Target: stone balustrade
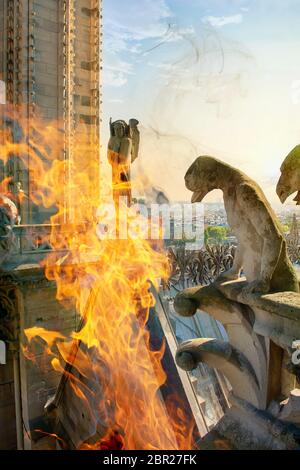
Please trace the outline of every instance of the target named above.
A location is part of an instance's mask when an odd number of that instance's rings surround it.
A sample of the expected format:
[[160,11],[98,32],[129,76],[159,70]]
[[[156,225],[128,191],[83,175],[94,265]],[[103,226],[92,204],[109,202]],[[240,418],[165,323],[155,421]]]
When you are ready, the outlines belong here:
[[174,306],[177,313],[183,316],[196,315],[198,309],[207,313],[223,324],[227,332],[228,342],[209,338],[201,338],[184,342],[179,346],[176,357],[177,364],[184,370],[192,370],[202,361],[222,372],[232,385],[231,407],[217,427],[218,432],[242,448],[298,448],[300,433],[299,406],[299,366],[292,361],[293,343],[300,338],[300,295],[293,292],[285,292],[262,295],[249,293],[245,290],[246,280],[242,278],[236,281],[216,282],[208,286],[185,289],[176,296]]

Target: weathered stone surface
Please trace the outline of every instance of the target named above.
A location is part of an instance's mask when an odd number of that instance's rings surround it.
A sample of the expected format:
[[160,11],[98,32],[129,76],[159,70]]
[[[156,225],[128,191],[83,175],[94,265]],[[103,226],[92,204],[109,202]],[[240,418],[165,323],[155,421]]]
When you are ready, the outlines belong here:
[[8,351],[6,365],[0,365],[0,440],[0,450],[11,450],[16,449],[17,445],[16,438],[15,405],[14,398],[14,388],[13,365],[12,353]]
[[245,291],[244,287],[246,287],[246,278],[240,278],[239,280],[220,283],[218,283],[218,288],[227,298],[256,308],[260,308],[270,313],[293,320],[295,319],[300,320],[300,295],[297,293],[288,291],[269,294],[254,294]]
[[[75,129],[78,107],[73,98],[76,93],[91,97],[89,107],[96,118],[85,125],[85,135],[90,135],[94,142],[99,134],[99,82],[101,49],[100,44],[100,23],[98,19],[100,4],[97,0],[77,0],[73,8],[64,10],[64,2],[53,0],[41,0],[30,2],[26,8],[22,8],[22,2],[10,2],[4,0],[0,1],[0,16],[4,17],[0,24],[0,49],[1,53],[0,70],[3,76],[7,78],[11,76],[7,83],[7,102],[14,104],[28,103],[28,110],[38,109],[38,114],[46,123],[66,120],[61,128]],[[39,208],[38,216],[32,209],[31,197],[23,202],[22,223],[39,222],[49,219],[49,214],[46,209]],[[10,170],[4,169],[2,177],[10,176],[16,182],[21,180],[25,193],[30,197],[33,186],[26,169],[22,174],[18,164]],[[71,150],[64,147],[70,136],[62,135],[61,148],[61,158],[69,158]],[[79,65],[83,62],[93,63],[93,67],[85,72]],[[99,159],[98,145],[94,145],[94,157]],[[100,176],[95,173],[95,166],[91,164],[94,180]],[[18,27],[18,35],[10,27],[10,23]],[[18,73],[9,74],[10,68]],[[78,91],[73,85],[78,82]],[[84,15],[83,8],[88,13]]]
[[[67,336],[76,328],[77,315],[74,308],[66,309],[57,301],[55,283],[46,279],[44,269],[37,265],[26,265],[8,273],[2,278],[2,283],[6,282],[7,288],[11,285],[16,294],[16,307],[18,318],[17,331],[19,331],[20,349],[27,345],[27,341],[24,331],[27,328],[39,326],[50,330],[58,331]],[[23,420],[26,428],[29,433],[40,427],[44,419],[44,406],[48,398],[55,392],[61,377],[59,373],[54,371],[47,356],[43,356],[44,348],[44,341],[36,339],[34,343],[34,347],[30,348],[30,360],[21,352],[20,357],[20,375],[22,402]],[[27,445],[31,446],[29,440]]]
[[284,203],[288,197],[297,191],[297,194],[294,200],[296,201],[298,206],[300,203],[300,144],[294,148],[286,158],[283,163],[281,167],[281,176],[278,182],[276,190],[278,196],[282,203]]
[[241,279],[240,280],[216,284],[217,289],[223,293],[225,297],[229,299],[244,305],[248,305],[252,310],[255,318],[253,328],[256,333],[271,339],[281,347],[289,351],[291,350],[293,341],[300,338],[300,294],[293,292],[282,292],[264,295],[260,294],[253,294],[246,291],[242,287],[247,284],[245,280]]
[[298,449],[299,443],[299,430],[289,424],[282,423],[268,413],[256,409],[245,402],[236,399],[232,397],[231,401],[235,403],[217,425],[215,431],[222,437],[237,450],[294,450]]
[[260,391],[259,383],[254,370],[252,366],[245,356],[239,351],[234,348],[227,342],[215,339],[202,338],[187,341],[181,344],[178,349],[176,355],[176,363],[183,369],[189,371],[195,369],[200,362],[205,362],[211,367],[221,371],[227,377],[238,396],[253,403],[257,408],[262,407],[264,401]]
[[[52,421],[54,430],[65,440],[67,446],[72,449],[76,449],[90,438],[95,436],[100,438],[104,435],[106,430],[104,418],[101,415],[99,408],[102,396],[102,386],[99,382],[99,378],[93,375],[93,366],[98,360],[96,351],[89,351],[86,356],[86,362],[91,372],[88,378],[82,375],[76,367],[76,358],[73,364],[69,363],[65,365],[65,372],[61,377],[59,384],[52,397],[45,404],[45,410]],[[74,346],[79,348],[81,343],[74,342]],[[85,395],[86,399],[83,402],[80,393]],[[73,392],[76,385],[78,393]]]
[[177,313],[183,316],[187,316],[196,314],[197,309],[204,311],[223,324],[227,332],[230,344],[244,355],[251,364],[259,381],[260,387],[260,396],[263,403],[266,398],[267,374],[267,352],[263,339],[254,332],[253,327],[255,319],[253,311],[248,306],[229,299],[217,288],[216,284],[212,284],[208,286],[200,286],[187,289],[177,294],[174,303],[174,307]]
[[113,200],[118,208],[121,197],[126,197],[130,206],[132,197],[131,190],[131,184],[130,169],[131,163],[138,157],[139,138],[138,121],[132,118],[127,125],[126,121],[120,120],[113,122],[110,119],[110,138],[108,143],[107,158],[112,167]]
[[290,392],[290,397],[285,400],[281,403],[282,408],[279,417],[282,420],[294,423],[298,425],[300,425],[300,389],[295,389]]
[[[300,414],[299,397],[299,389],[293,390],[295,379],[288,370],[293,339],[300,338],[299,303],[300,294],[292,292],[284,292],[272,294],[255,294],[245,290],[246,280],[241,279],[234,281],[218,281],[207,287],[198,287],[187,289],[177,295],[174,304],[175,310],[182,315],[194,315],[198,308],[210,314],[225,326],[231,343],[237,347],[236,353],[239,358],[246,357],[256,372],[259,383],[263,377],[266,382],[261,382],[256,394],[252,395],[253,385],[249,384],[245,368],[232,364],[231,346],[227,344],[225,348],[215,348],[212,340],[194,340],[181,344],[178,349],[177,360],[179,366],[189,370],[195,368],[201,360],[222,371],[229,380],[233,388],[233,394],[229,399],[233,406],[216,427],[215,432],[234,444],[237,449],[293,449],[298,448],[300,436],[299,418]],[[278,399],[284,394],[289,397],[280,405]],[[260,407],[253,397],[259,396],[262,400]],[[270,409],[266,411],[267,405],[272,401]],[[237,328],[236,335],[233,328]],[[264,364],[263,368],[258,367]]]
[[238,279],[243,269],[249,284],[245,288],[247,292],[259,292],[263,293],[287,291],[299,292],[299,287],[297,278],[287,254],[286,243],[275,214],[258,184],[240,171],[212,157],[202,156],[195,161],[184,176],[187,188],[194,192],[192,202],[200,202],[210,192],[215,189],[221,189],[223,193],[224,203],[229,224],[238,241],[238,245],[233,266],[227,273],[223,274],[223,279]]

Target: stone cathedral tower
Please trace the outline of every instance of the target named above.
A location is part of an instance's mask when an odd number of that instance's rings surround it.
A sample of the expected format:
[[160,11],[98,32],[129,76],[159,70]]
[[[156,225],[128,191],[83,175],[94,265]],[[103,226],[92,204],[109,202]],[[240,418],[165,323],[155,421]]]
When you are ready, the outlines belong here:
[[[22,105],[22,112],[27,120],[29,136],[31,131],[31,122],[36,111],[42,116],[43,120],[58,120],[63,123],[61,158],[66,159],[66,184],[72,176],[67,164],[73,159],[73,139],[75,131],[77,136],[84,132],[92,143],[94,155],[86,155],[86,162],[99,157],[99,108],[101,37],[100,27],[101,15],[101,0],[0,0],[0,79],[5,85],[6,104],[0,104],[0,117],[3,126],[3,117],[7,104]],[[30,161],[28,161],[28,169],[21,166],[20,161],[16,157],[8,165],[0,167],[0,180],[8,176],[12,177],[11,191],[15,193],[21,188],[28,196],[34,189],[34,182],[30,172]],[[22,223],[42,223],[49,215],[39,208],[38,213],[27,197],[22,210]],[[93,185],[99,185],[99,179],[93,169]],[[88,163],[85,171],[89,172]],[[14,122],[9,124],[14,127]],[[19,131],[14,129],[15,134]]]
[[[0,0],[0,127],[8,128],[9,136],[17,142],[24,129],[20,129],[20,117],[26,124],[25,134],[35,143],[34,122],[38,115],[47,123],[53,121],[61,132],[61,144],[58,150],[59,158],[65,161],[64,185],[73,180],[78,154],[75,138],[83,134],[92,145],[87,145],[84,152],[84,171],[90,177],[93,195],[99,186],[99,174],[94,163],[99,161],[100,81],[101,33],[101,0]],[[47,373],[40,379],[29,372],[30,367],[19,353],[19,345],[23,338],[19,337],[21,329],[25,327],[21,318],[22,307],[12,302],[10,311],[3,309],[3,300],[11,296],[15,301],[20,284],[11,290],[1,278],[0,296],[0,449],[31,448],[33,444],[30,434],[36,427],[36,423],[43,415],[44,398],[56,388],[59,378]],[[72,310],[61,312],[61,307],[55,299],[56,291],[52,284],[45,279],[42,268],[31,268],[26,265],[24,273],[29,274],[31,285],[26,287],[33,306],[39,311],[40,318],[51,318],[59,331],[66,332],[76,327],[76,313]],[[32,173],[31,156],[25,153],[26,166],[14,155],[2,164],[0,154],[0,182],[7,177],[11,178],[9,191],[16,197],[21,189],[28,196],[34,192],[36,183]],[[43,224],[49,217],[50,209],[36,207],[27,196],[20,209],[21,223],[28,227],[14,227],[20,236],[28,231],[35,230],[43,235],[45,227],[31,228],[32,223]],[[62,202],[73,209],[71,197]],[[41,284],[33,277],[34,269],[39,273]],[[20,252],[15,256],[20,256],[24,242],[20,241]],[[26,313],[26,321],[36,321]],[[38,259],[33,257],[34,266]],[[47,312],[41,313],[44,306]]]

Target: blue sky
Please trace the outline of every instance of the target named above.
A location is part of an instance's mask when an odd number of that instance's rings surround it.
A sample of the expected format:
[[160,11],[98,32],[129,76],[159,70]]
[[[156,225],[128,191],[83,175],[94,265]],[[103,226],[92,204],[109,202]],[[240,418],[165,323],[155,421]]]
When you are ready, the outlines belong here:
[[[103,59],[103,148],[105,148],[108,136],[106,123],[111,115],[114,119],[136,117],[141,122],[142,144],[140,159],[133,170],[134,175],[146,175],[147,184],[163,187],[172,199],[188,199],[190,195],[184,188],[183,176],[190,163],[199,155],[208,153],[237,166],[261,183],[272,202],[277,202],[274,187],[279,174],[280,163],[286,155],[300,140],[300,106],[298,98],[300,85],[300,35],[299,30],[300,4],[298,0],[179,0],[104,0],[103,13],[104,54]],[[221,194],[213,194],[211,198],[218,201]]]

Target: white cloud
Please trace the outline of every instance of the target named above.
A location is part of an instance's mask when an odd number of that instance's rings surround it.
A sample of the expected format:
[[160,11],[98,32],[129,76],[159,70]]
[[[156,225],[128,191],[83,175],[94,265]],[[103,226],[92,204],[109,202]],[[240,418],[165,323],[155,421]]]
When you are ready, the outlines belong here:
[[128,47],[128,51],[134,54],[138,54],[141,53],[142,46],[141,43],[137,43]]
[[103,70],[103,84],[106,85],[114,87],[120,87],[126,84],[127,83],[127,79],[124,73],[120,72],[116,72],[112,70],[106,69],[107,70]]
[[[165,35],[169,28],[168,24],[168,20],[171,16],[171,12],[167,5],[165,0],[131,0],[128,2],[122,2],[119,0],[108,0],[104,3],[103,14],[104,50],[105,52],[103,62],[104,85],[120,87],[126,84],[128,80],[128,76],[134,73],[132,64],[136,59],[136,55],[142,52],[142,40],[160,38]],[[124,59],[119,59],[121,55]]]
[[140,41],[146,39],[159,37],[165,33],[167,25],[166,19],[172,17],[171,12],[164,0],[130,0],[130,2],[121,2],[118,0],[108,0],[104,6],[103,16],[104,20],[104,33],[108,39],[107,42],[110,46],[112,51],[116,51],[125,50],[127,45],[127,41]]
[[123,60],[116,54],[105,54],[105,57],[103,67],[103,84],[106,85],[116,87],[120,87],[126,84],[128,80],[128,76],[133,74],[132,69],[132,64]]
[[113,99],[109,99],[108,102],[111,103],[123,103],[124,101],[124,100],[116,98],[111,98]]
[[172,63],[160,62],[152,62],[150,61],[146,64],[150,67],[152,67],[166,71],[168,71],[168,72],[173,68],[173,64]]
[[202,18],[202,22],[208,24],[209,24],[214,27],[222,27],[226,25],[233,24],[238,24],[242,23],[243,19],[243,15],[241,14],[235,14],[237,15],[227,16],[223,16],[219,17],[213,16],[206,16]]
[[133,73],[132,70],[132,64],[128,62],[123,60],[119,57],[117,55],[111,54],[113,55],[108,55],[105,59],[104,69],[107,69],[116,72],[120,72],[129,75]]

